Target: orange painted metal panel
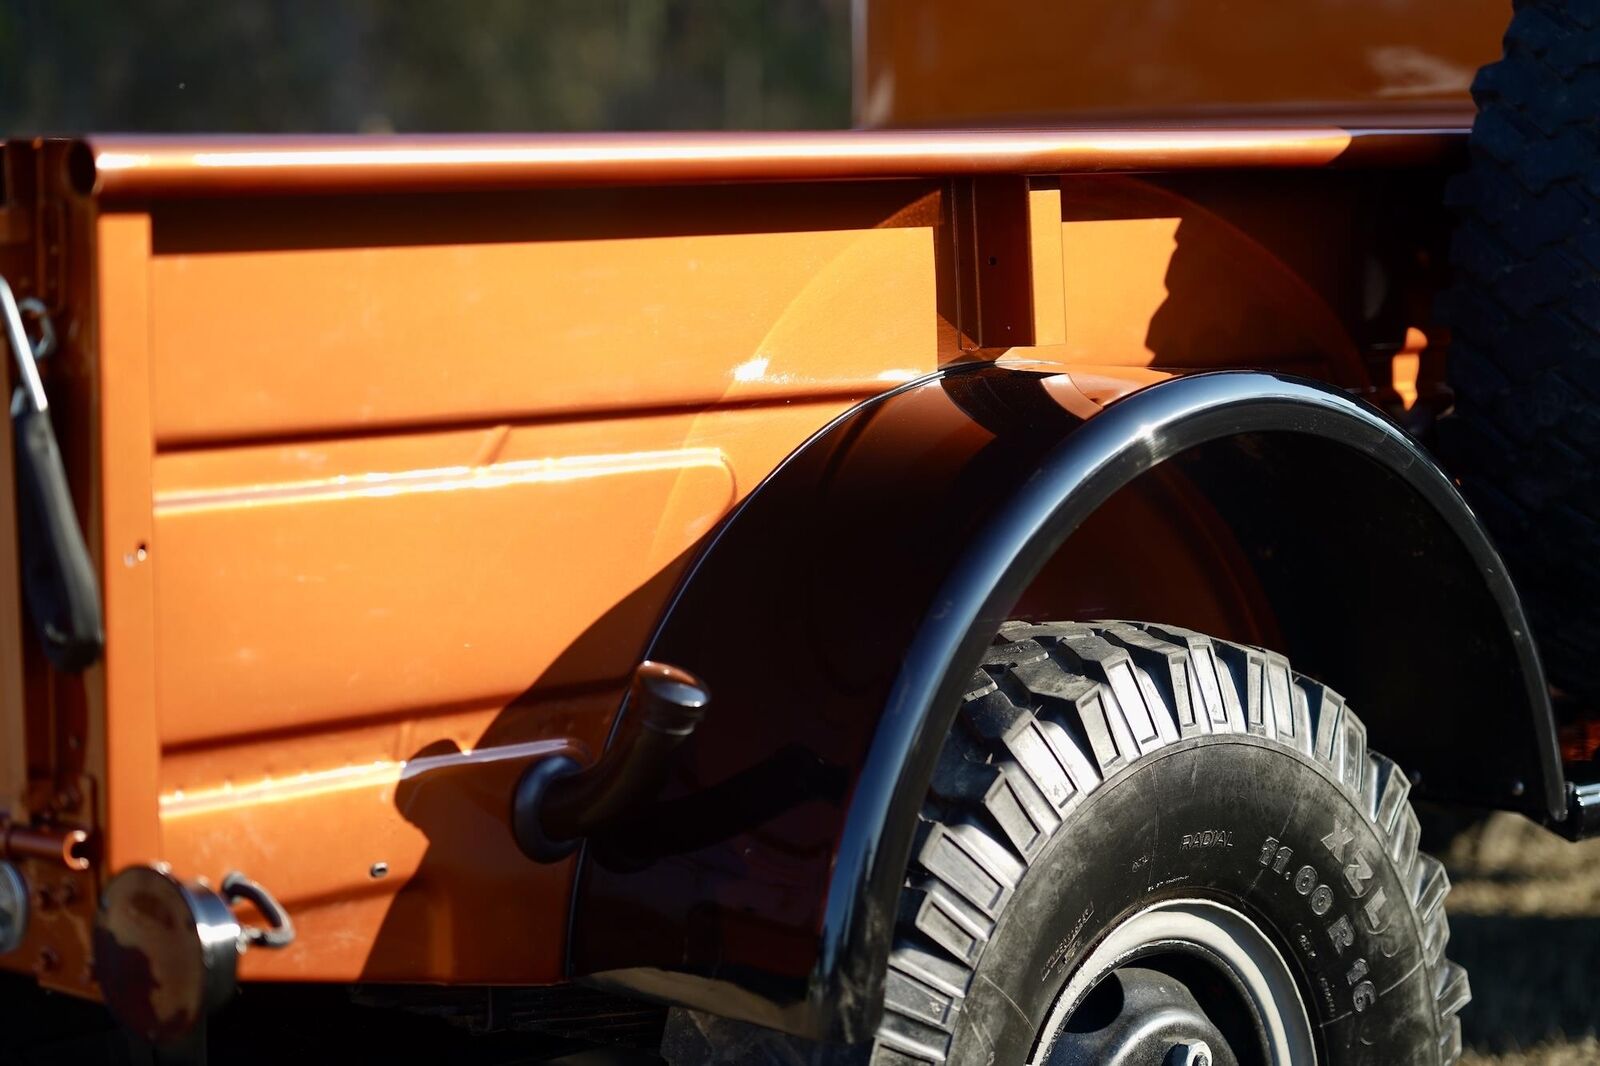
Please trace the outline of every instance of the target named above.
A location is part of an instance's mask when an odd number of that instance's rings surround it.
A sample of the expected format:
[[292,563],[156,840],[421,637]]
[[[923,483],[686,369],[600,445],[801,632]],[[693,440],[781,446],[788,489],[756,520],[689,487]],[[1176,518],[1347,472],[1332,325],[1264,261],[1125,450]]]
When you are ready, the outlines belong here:
[[[925,183],[840,186],[811,204],[792,191],[565,192],[526,197],[268,204],[248,213],[228,205],[181,205],[157,211],[150,296],[156,432],[162,443],[294,433],[349,433],[360,427],[473,422],[637,408],[767,400],[784,395],[869,392],[934,369],[937,314],[931,285],[937,194]],[[448,227],[427,222],[428,215],[449,217]],[[388,244],[398,225],[405,243]]]
[[[270,877],[273,891],[292,911],[299,933],[297,944],[280,953],[255,952],[246,957],[244,974],[255,979],[516,981],[545,982],[561,975],[571,861],[548,865],[529,862],[515,847],[505,827],[505,808],[516,777],[533,758],[570,749],[565,740],[555,739],[462,752],[447,746],[400,761],[388,760],[166,797],[162,819],[169,847],[190,875],[220,875],[233,867]],[[552,706],[568,716],[604,718],[593,697]]]
[[1066,326],[1065,359],[1069,362],[1193,369],[1290,364],[1353,387],[1365,384],[1367,372],[1347,326],[1324,293],[1252,235],[1197,201],[1136,178],[1068,179],[1063,183],[1061,233]]
[[154,660],[159,701],[162,855],[182,876],[216,878],[234,865],[265,878],[295,914],[303,945],[281,954],[252,953],[244,972],[259,979],[549,981],[560,976],[569,865],[539,867],[514,851],[503,813],[512,781],[540,743],[598,749],[627,675],[681,569],[718,520],[811,432],[859,399],[935,368],[942,357],[938,273],[942,192],[929,182],[810,188],[581,190],[487,196],[218,203],[159,204],[153,212],[148,331],[152,373]]
[[1059,179],[1035,179],[1029,182],[1028,194],[1029,246],[1031,261],[1030,278],[1032,290],[1032,307],[1035,343],[1041,345],[1061,344],[1066,340],[1065,282],[1063,273],[1061,188]]
[[151,427],[147,273],[151,228],[147,214],[104,214],[98,221],[96,322],[98,326],[100,522],[98,541],[106,628],[106,651],[97,688],[104,692],[103,727],[93,738],[104,745],[103,820],[105,863],[110,869],[163,858],[157,813],[158,763],[155,620],[156,593],[151,556],[160,552],[153,523],[151,467],[154,450]]
[[[302,937],[291,951],[248,955],[244,975],[262,979],[544,982],[561,978],[571,864],[537,866],[515,852],[504,822],[511,781],[533,756],[560,747],[587,754],[601,747],[626,676],[680,573],[718,520],[816,429],[860,399],[961,357],[961,333],[1014,364],[1073,371],[1052,385],[1061,402],[1085,413],[1176,368],[1289,363],[1359,382],[1364,368],[1329,291],[1208,200],[1126,177],[1054,175],[1075,168],[1438,160],[1455,134],[1298,129],[691,137],[215,141],[99,138],[79,155],[79,185],[125,207],[94,222],[93,295],[72,305],[89,352],[74,403],[93,414],[90,527],[103,574],[110,645],[105,666],[88,677],[90,772],[104,765],[100,818],[108,869],[155,858],[213,882],[234,867],[260,878],[291,907]],[[912,180],[783,184],[799,176],[850,179],[912,174]],[[670,186],[733,176],[765,184]]]
[[1226,5],[1140,0],[1067,0],[1046,4],[1023,0],[857,0],[855,107],[857,124],[874,127],[1084,122],[1246,121],[1259,126],[1309,121],[1427,123],[1472,112],[1467,89],[1477,68],[1496,59],[1511,5],[1498,0],[1233,0]]
[[554,689],[621,681],[632,667],[655,611],[690,552],[728,509],[806,435],[854,401],[837,401],[483,430],[171,453],[157,461],[157,661],[163,743],[186,747],[232,737],[508,700],[535,687]]
[[[232,457],[185,453],[160,460],[157,503],[161,610],[157,624],[157,670],[162,697],[161,735],[166,744],[189,744],[221,735],[302,727],[326,721],[514,696],[534,683],[568,685],[623,677],[634,663],[650,619],[641,615],[580,661],[561,656],[594,620],[683,557],[735,500],[734,472],[718,444],[675,444],[695,429],[692,415],[647,420],[530,427],[505,433],[495,461],[475,464],[472,453],[494,443],[495,430],[437,435],[422,467],[385,459],[385,440],[289,449],[321,470],[314,479],[180,490],[186,471],[204,474]],[[745,422],[771,420],[746,411]],[[788,417],[803,435],[807,423]]]
[[968,350],[1009,348],[1036,344],[1033,300],[1035,285],[1031,274],[1033,257],[1030,248],[1031,207],[1028,181],[1020,176],[979,178],[952,183],[950,220],[956,252],[955,271],[961,345]]
[[[558,976],[568,867],[540,867],[516,853],[503,819],[511,782],[542,741],[598,749],[628,673],[683,564],[716,521],[801,439],[854,402],[848,399],[608,419],[169,452],[157,459],[157,662],[164,742],[162,819],[166,856],[185,875],[219,877],[228,863],[273,872],[273,888],[296,913],[308,949],[250,961],[248,974],[273,978],[543,981]],[[374,881],[369,868],[381,860],[390,873]],[[349,843],[329,852],[330,831]]]

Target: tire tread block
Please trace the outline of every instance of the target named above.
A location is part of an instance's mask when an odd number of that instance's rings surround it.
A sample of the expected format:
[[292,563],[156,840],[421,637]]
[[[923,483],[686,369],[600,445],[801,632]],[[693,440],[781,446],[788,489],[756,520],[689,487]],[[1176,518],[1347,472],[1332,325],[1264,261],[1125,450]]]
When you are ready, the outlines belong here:
[[1451,1062],[1460,1052],[1458,1012],[1471,996],[1464,970],[1444,958],[1448,932],[1443,901],[1450,885],[1441,863],[1417,851],[1420,827],[1408,800],[1412,783],[1393,762],[1368,750],[1366,728],[1335,691],[1294,673],[1284,656],[1169,626],[1113,621],[1092,623],[1006,624],[974,680],[938,768],[900,917],[901,939],[892,953],[885,995],[885,1020],[872,1054],[874,1066],[945,1062],[964,996],[1008,899],[1070,810],[1106,779],[1147,754],[1181,738],[1216,733],[1247,733],[1282,743],[1318,761],[1363,810],[1380,836],[1422,926],[1424,960],[1435,990],[1442,1061]]

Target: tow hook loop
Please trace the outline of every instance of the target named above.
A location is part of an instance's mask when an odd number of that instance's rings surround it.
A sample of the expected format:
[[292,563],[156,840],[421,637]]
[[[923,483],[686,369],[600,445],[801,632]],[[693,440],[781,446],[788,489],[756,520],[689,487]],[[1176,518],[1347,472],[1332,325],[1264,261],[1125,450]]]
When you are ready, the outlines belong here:
[[586,769],[568,755],[554,755],[535,762],[521,775],[513,791],[510,820],[517,846],[532,860],[548,863],[558,861],[575,851],[582,840],[624,824],[657,796],[666,780],[672,756],[703,719],[710,700],[709,689],[699,678],[678,667],[646,660],[636,668],[624,709],[621,731],[599,760]]
[[[217,891],[204,882],[182,882],[163,864],[130,867],[115,875],[102,894],[93,936],[94,970],[109,1010],[126,1029],[155,1045],[173,1045],[192,1035],[207,1017],[230,1000],[235,992],[238,957],[251,947],[278,949],[288,946],[296,934],[287,912],[265,888],[236,871],[228,874]],[[253,904],[267,922],[266,929],[242,923],[231,907],[239,899]]]
[[11,416],[13,425],[23,589],[29,613],[50,663],[63,672],[79,673],[98,660],[104,645],[103,617],[94,571],[77,518],[37,363],[54,348],[54,331],[44,307],[35,301],[23,301],[39,322],[40,340],[31,340],[9,283],[0,276],[0,318],[22,382],[12,395]]

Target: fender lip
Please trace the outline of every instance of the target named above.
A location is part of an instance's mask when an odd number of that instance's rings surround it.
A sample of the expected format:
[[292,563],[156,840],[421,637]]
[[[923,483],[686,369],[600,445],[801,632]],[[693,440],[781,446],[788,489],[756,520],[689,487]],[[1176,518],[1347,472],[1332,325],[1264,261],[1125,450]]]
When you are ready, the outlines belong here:
[[[917,816],[964,683],[1007,612],[1031,579],[1081,522],[1119,488],[1173,456],[1209,442],[1252,433],[1300,434],[1338,444],[1384,468],[1421,499],[1460,543],[1505,625],[1506,646],[1520,668],[1543,785],[1537,796],[1554,821],[1566,815],[1565,789],[1544,675],[1517,594],[1492,544],[1446,475],[1410,436],[1367,403],[1321,383],[1258,371],[1222,371],[1176,377],[1132,392],[1091,418],[1022,426],[1016,432],[1031,441],[1005,493],[986,506],[928,588],[935,590],[914,627],[864,739],[826,877],[809,972],[792,987],[764,966],[756,972],[717,960],[693,965],[689,937],[680,960],[648,960],[625,951],[574,952],[590,980],[825,1040],[870,1040],[881,1016],[882,984]],[[982,366],[914,383],[856,409],[877,414],[900,397],[910,407],[931,389],[954,390],[963,380],[984,389],[1010,390],[1044,374]],[[839,419],[784,465],[802,465],[803,451],[833,452],[864,420]],[[687,585],[672,605],[690,628],[696,605]],[[685,581],[709,569],[710,553],[729,535],[723,530]],[[651,655],[673,636],[674,620],[668,617],[652,643]],[[758,506],[755,498],[784,488],[771,482],[757,489],[741,511]],[[983,425],[983,416],[960,406],[965,417]],[[1000,418],[1026,417],[1003,407]],[[713,928],[712,944],[730,934]],[[634,881],[628,892],[654,882]]]
[[887,958],[893,915],[877,913],[876,903],[896,894],[910,853],[910,833],[899,828],[913,823],[945,731],[930,721],[938,707],[953,705],[1008,608],[1076,526],[1118,488],[1180,451],[1227,436],[1258,431],[1288,431],[1328,437],[1354,447],[1399,473],[1432,504],[1460,537],[1505,616],[1524,671],[1528,699],[1549,742],[1542,746],[1546,806],[1553,821],[1567,817],[1565,788],[1546,680],[1516,591],[1495,547],[1446,474],[1416,441],[1370,404],[1316,381],[1257,371],[1226,371],[1174,377],[1117,400],[1062,441],[1006,505],[982,527],[937,595],[934,608],[913,640],[870,748],[849,809],[828,892],[818,975],[836,975],[831,989],[816,988],[815,1009],[845,1022],[836,1035],[847,1040],[868,1038],[877,1021],[851,1026],[846,1007],[861,998],[849,985],[873,985]]

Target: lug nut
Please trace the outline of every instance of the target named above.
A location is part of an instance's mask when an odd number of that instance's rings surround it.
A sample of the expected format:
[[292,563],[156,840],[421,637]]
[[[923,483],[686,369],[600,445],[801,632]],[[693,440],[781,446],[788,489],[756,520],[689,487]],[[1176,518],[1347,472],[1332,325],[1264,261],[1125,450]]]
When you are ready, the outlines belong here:
[[1176,1044],[1170,1049],[1164,1060],[1163,1066],[1212,1066],[1213,1058],[1211,1050],[1203,1040]]

